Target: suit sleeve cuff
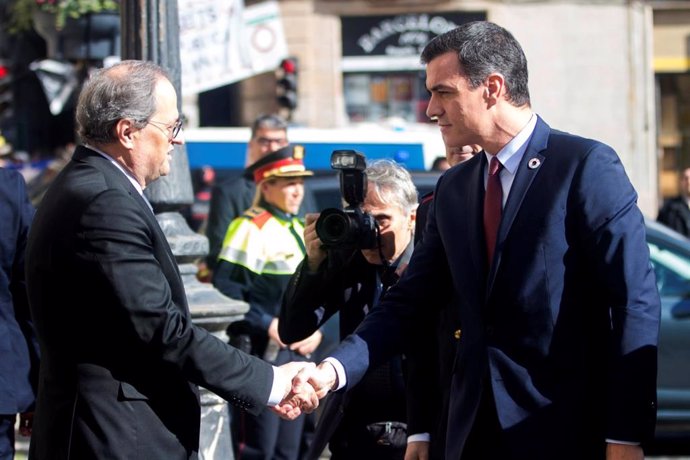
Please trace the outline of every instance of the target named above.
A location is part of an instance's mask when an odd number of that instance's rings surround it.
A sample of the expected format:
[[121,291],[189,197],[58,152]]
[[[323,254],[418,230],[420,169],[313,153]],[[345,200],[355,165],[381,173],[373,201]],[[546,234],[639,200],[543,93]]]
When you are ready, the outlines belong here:
[[333,367],[336,373],[337,379],[335,387],[332,391],[337,391],[341,389],[346,386],[347,381],[345,371],[343,366],[340,361],[335,358],[331,357],[327,357],[323,361],[330,363]]
[[640,442],[625,441],[609,439],[607,437],[606,442],[606,443],[613,444],[632,445],[640,445]]
[[278,404],[283,400],[285,393],[285,389],[289,383],[284,375],[274,366],[272,366],[273,372],[273,381],[271,390],[267,404],[267,406],[274,406]]

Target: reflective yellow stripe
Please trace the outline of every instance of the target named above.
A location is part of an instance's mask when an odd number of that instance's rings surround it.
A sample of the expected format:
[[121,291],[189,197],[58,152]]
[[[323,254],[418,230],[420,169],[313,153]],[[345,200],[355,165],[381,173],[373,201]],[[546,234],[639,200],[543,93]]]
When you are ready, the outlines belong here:
[[[295,272],[297,267],[304,257],[303,242],[303,226],[296,218],[291,222],[282,221],[273,216],[260,228],[250,219],[242,217],[233,220],[228,229],[219,258],[235,264],[240,265],[257,274],[264,274],[289,275]],[[289,227],[294,225],[294,231]]]

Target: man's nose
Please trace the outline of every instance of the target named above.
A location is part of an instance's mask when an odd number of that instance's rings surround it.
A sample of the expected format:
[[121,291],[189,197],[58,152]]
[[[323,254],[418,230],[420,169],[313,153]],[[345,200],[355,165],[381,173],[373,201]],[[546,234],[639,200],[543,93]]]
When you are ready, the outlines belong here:
[[441,113],[440,109],[435,101],[435,97],[432,95],[427,106],[426,113],[429,119],[436,122]]
[[184,136],[184,130],[181,130],[176,137],[171,140],[171,143],[174,145],[182,145],[185,143]]

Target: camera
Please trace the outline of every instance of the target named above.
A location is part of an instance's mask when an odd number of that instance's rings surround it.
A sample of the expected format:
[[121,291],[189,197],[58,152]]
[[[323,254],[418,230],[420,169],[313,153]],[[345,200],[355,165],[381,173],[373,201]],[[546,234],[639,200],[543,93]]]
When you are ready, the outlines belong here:
[[315,229],[317,234],[324,246],[328,248],[339,247],[355,247],[359,249],[367,249],[377,247],[378,227],[374,218],[369,214],[362,211],[360,207],[364,201],[367,190],[366,165],[365,156],[360,152],[353,150],[334,150],[331,156],[331,168],[339,170],[340,188],[342,197],[347,204],[343,210],[331,208],[322,211],[316,222]]

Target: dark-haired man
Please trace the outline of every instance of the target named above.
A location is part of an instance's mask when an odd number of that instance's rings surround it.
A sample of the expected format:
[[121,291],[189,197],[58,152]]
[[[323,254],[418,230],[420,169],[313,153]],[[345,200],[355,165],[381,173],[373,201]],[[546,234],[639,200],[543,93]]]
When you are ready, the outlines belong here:
[[416,249],[406,273],[364,322],[313,375],[300,374],[294,383],[297,389],[308,379],[323,395],[326,390],[354,385],[369,368],[415,339],[419,317],[431,306],[425,301],[430,293],[442,293],[446,301],[437,306],[456,309],[463,327],[452,371],[445,459],[534,460],[643,459],[641,443],[653,437],[656,407],[656,371],[660,302],[646,244],[644,221],[636,203],[636,194],[615,151],[602,143],[553,130],[531,110],[526,59],[520,45],[507,30],[491,22],[468,22],[433,39],[422,52],[430,98],[427,114],[436,119],[446,145],[481,145],[485,152],[447,171],[438,182],[422,243]]

